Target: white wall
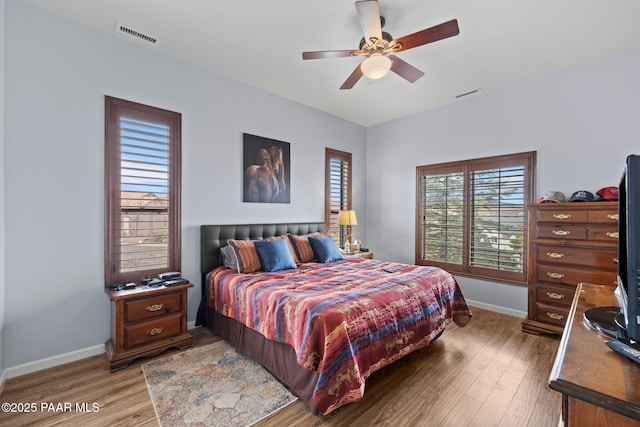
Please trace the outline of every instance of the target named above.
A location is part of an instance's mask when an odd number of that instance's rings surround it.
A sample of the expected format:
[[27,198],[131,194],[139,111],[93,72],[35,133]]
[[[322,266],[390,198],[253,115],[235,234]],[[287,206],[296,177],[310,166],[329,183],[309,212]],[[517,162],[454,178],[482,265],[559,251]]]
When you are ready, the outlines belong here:
[[[193,320],[200,300],[199,257],[199,228],[200,224],[262,222],[324,221],[324,150],[326,146],[354,153],[354,206],[365,225],[365,128],[183,63],[133,43],[72,24],[16,1],[7,4],[6,51],[6,135],[5,145],[6,263],[6,311],[4,335],[5,366],[14,367],[65,353],[90,348],[100,350],[110,334],[109,300],[104,291],[103,256],[104,204],[103,200],[104,94],[181,112],[183,121],[182,146],[183,151],[182,208],[183,232],[182,273],[199,285],[189,293],[189,320]],[[241,152],[243,131],[291,143],[291,204],[246,204],[241,202],[242,159]]]
[[[537,150],[537,194],[541,195],[550,190],[564,191],[568,198],[576,190],[596,191],[603,186],[617,185],[626,155],[640,152],[640,52],[636,51],[625,55],[539,79],[492,94],[483,94],[437,110],[426,112],[369,128],[367,132],[367,227],[370,247],[375,251],[377,258],[414,263],[415,209],[415,182],[416,166],[526,151]],[[524,314],[527,309],[527,293],[525,287],[458,278],[466,298],[485,304],[499,306],[515,314]],[[416,96],[430,96],[426,93]]]

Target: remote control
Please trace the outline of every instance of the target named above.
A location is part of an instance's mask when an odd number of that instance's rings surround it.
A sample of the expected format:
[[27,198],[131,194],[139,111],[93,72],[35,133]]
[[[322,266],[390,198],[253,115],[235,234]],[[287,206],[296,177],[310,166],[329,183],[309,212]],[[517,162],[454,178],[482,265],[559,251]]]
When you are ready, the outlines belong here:
[[186,279],[182,278],[178,278],[176,279],[168,280],[163,283],[165,287],[166,286],[170,286],[187,283],[190,282]]
[[634,348],[623,343],[618,341],[605,341],[605,344],[610,348],[616,352],[633,361],[636,363],[640,364],[640,352]]

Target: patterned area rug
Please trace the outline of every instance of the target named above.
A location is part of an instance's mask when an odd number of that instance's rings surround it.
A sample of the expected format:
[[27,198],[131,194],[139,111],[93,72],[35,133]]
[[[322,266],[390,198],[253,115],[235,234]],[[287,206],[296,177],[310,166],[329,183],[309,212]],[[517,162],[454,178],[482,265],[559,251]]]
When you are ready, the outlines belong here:
[[161,427],[180,426],[248,426],[292,403],[297,399],[267,371],[251,359],[238,353],[225,340],[171,355],[142,365],[147,385]]

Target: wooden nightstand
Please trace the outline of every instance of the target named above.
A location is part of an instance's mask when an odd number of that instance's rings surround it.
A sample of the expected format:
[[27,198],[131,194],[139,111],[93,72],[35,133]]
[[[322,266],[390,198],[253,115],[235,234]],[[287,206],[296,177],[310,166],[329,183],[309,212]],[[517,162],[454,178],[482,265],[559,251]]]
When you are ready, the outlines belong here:
[[194,341],[193,337],[187,330],[187,292],[194,284],[189,283],[168,287],[163,286],[151,288],[143,285],[131,290],[112,291],[106,288],[106,292],[112,303],[112,328],[111,337],[105,344],[106,352],[110,370],[113,371],[124,368],[136,358],[156,355],[171,347],[185,348],[193,346]]
[[353,255],[357,255],[363,258],[370,259],[374,259],[374,256],[373,252],[369,252],[354,252]]

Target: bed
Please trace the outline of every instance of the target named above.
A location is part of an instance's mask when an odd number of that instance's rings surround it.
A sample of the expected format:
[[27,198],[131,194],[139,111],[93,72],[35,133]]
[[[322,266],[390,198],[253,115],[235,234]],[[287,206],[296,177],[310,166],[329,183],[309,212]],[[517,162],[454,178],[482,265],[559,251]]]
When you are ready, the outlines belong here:
[[[231,344],[240,353],[248,355],[263,366],[307,403],[314,414],[327,414],[340,407],[364,397],[366,378],[372,373],[394,362],[409,353],[425,347],[440,336],[450,321],[463,326],[470,320],[471,313],[453,276],[438,268],[386,262],[351,255],[324,263],[304,259],[298,249],[308,236],[320,238],[308,240],[317,245],[322,239],[325,223],[290,223],[286,224],[220,225],[201,225],[201,249],[202,301],[198,311],[197,324],[207,326]],[[242,273],[224,266],[220,248],[244,244],[249,241],[276,241],[280,248],[285,240],[295,260],[294,268]]]

